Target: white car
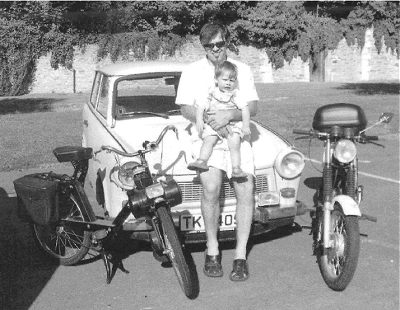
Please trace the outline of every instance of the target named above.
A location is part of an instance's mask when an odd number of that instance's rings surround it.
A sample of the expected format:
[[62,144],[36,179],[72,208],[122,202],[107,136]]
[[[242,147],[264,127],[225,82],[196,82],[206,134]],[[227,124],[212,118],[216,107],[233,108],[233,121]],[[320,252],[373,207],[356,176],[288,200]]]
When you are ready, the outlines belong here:
[[[200,206],[202,188],[197,173],[187,169],[187,164],[193,160],[191,148],[190,124],[188,120],[182,117],[179,106],[175,105],[176,90],[179,86],[179,79],[185,64],[161,62],[143,62],[139,63],[111,65],[98,69],[95,74],[91,95],[83,110],[83,146],[92,148],[94,152],[105,145],[127,152],[134,152],[141,148],[143,141],[156,139],[165,126],[174,125],[178,130],[178,137],[171,131],[166,134],[157,151],[147,155],[150,168],[155,178],[172,178],[179,184],[182,194],[182,203],[172,208],[172,213],[174,224],[184,237],[185,242],[205,242],[204,226]],[[276,132],[257,122],[251,121],[251,139],[254,155],[256,170],[254,226],[251,234],[259,234],[280,226],[292,224],[296,215],[304,212],[304,205],[296,200],[300,175],[304,167],[304,156]],[[100,207],[101,216],[112,219],[118,214],[127,198],[127,189],[116,180],[117,167],[128,160],[112,153],[102,152],[90,159],[85,191],[96,199],[95,203]],[[236,198],[231,182],[226,177],[221,192],[220,240],[234,239]],[[126,221],[126,226],[136,221],[132,214]]]

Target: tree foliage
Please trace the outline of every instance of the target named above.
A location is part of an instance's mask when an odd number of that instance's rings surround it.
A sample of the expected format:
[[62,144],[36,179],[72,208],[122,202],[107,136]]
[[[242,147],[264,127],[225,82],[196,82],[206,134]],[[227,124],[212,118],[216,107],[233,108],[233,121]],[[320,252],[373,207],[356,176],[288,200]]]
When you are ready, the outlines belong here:
[[276,68],[283,66],[285,60],[289,62],[296,56],[313,61],[315,55],[330,49],[334,49],[342,38],[346,38],[348,44],[358,44],[363,47],[366,28],[373,26],[376,48],[380,53],[383,40],[387,48],[399,54],[400,9],[398,1],[325,1],[275,1],[269,2],[255,1],[82,1],[37,1],[17,2],[0,2],[0,95],[14,95],[28,93],[38,58],[51,51],[51,67],[56,68],[62,66],[72,70],[74,49],[93,43],[99,45],[98,58],[110,57],[113,62],[119,59],[156,59],[163,55],[173,55],[178,48],[193,36],[198,35],[202,25],[209,20],[220,20],[227,24],[232,33],[232,44],[254,46],[266,51],[272,64]]

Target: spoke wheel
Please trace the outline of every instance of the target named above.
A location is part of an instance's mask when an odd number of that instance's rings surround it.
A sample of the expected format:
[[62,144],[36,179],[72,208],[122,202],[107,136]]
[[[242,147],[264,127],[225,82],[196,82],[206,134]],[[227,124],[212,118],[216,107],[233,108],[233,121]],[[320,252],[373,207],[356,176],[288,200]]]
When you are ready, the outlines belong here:
[[[358,217],[354,216],[346,216],[339,205],[335,205],[334,209],[331,214],[330,229],[330,239],[331,247],[322,251],[323,250],[317,252],[317,260],[321,274],[326,284],[332,289],[336,291],[341,291],[345,289],[352,279],[356,269],[358,261],[360,245],[359,226]],[[317,225],[321,228],[324,225]],[[320,221],[322,221],[322,217],[320,217]]]
[[162,228],[162,232],[165,245],[164,254],[166,254],[171,262],[181,287],[183,291],[188,298],[193,299],[197,297],[199,292],[199,286],[197,277],[194,268],[190,269],[189,267],[188,260],[185,256],[172,219],[166,207],[162,206],[157,209],[157,213],[159,217]]
[[76,221],[83,221],[84,219],[81,209],[72,193],[71,196],[65,201],[63,203],[60,209],[63,210],[63,215],[58,223],[49,225],[43,225],[32,224],[34,237],[40,247],[52,258],[58,261],[62,265],[71,265],[75,264],[85,257],[89,249],[91,241],[89,232],[75,226],[68,225],[67,219],[72,219]]

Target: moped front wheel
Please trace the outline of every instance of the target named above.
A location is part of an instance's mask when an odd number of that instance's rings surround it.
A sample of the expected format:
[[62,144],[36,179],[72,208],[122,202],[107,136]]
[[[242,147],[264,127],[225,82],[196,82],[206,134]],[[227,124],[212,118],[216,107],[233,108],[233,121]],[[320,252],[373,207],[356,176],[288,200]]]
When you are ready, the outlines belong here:
[[[357,266],[360,247],[359,220],[357,216],[346,216],[343,212],[340,206],[336,204],[331,214],[330,227],[330,240],[331,246],[323,251],[322,247],[317,253],[317,260],[321,274],[327,286],[336,291],[343,291],[353,278]],[[322,217],[321,215],[319,228],[322,229]]]
[[183,291],[188,298],[193,299],[197,297],[199,292],[199,286],[195,271],[189,267],[188,260],[184,253],[170,214],[165,206],[162,206],[157,209],[157,213],[161,224],[162,231],[165,247],[164,252],[168,257],[176,274],[180,285]]
[[63,211],[60,221],[54,224],[46,225],[42,225],[32,224],[33,232],[35,240],[41,249],[49,256],[60,264],[66,266],[75,264],[85,257],[90,247],[91,241],[90,232],[85,230],[77,225],[72,226],[68,224],[68,219],[76,221],[84,221],[82,210],[73,194],[68,197],[60,202],[62,204],[60,207]]

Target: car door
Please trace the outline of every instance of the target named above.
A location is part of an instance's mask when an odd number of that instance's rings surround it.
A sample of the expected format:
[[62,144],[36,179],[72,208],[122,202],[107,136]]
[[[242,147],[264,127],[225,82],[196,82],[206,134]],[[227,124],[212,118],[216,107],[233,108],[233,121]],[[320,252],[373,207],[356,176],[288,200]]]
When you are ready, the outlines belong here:
[[[82,116],[83,126],[82,145],[86,147],[91,147],[94,152],[99,151],[102,145],[107,145],[120,147],[110,133],[110,127],[112,123],[112,116],[111,112],[112,104],[112,86],[113,78],[105,75],[100,72],[96,72],[90,98],[84,107]],[[96,196],[97,204],[104,204],[104,192],[108,186],[107,182],[109,174],[115,164],[113,155],[102,152],[93,157],[89,162],[89,168],[87,178],[87,184],[85,189],[92,203]]]

